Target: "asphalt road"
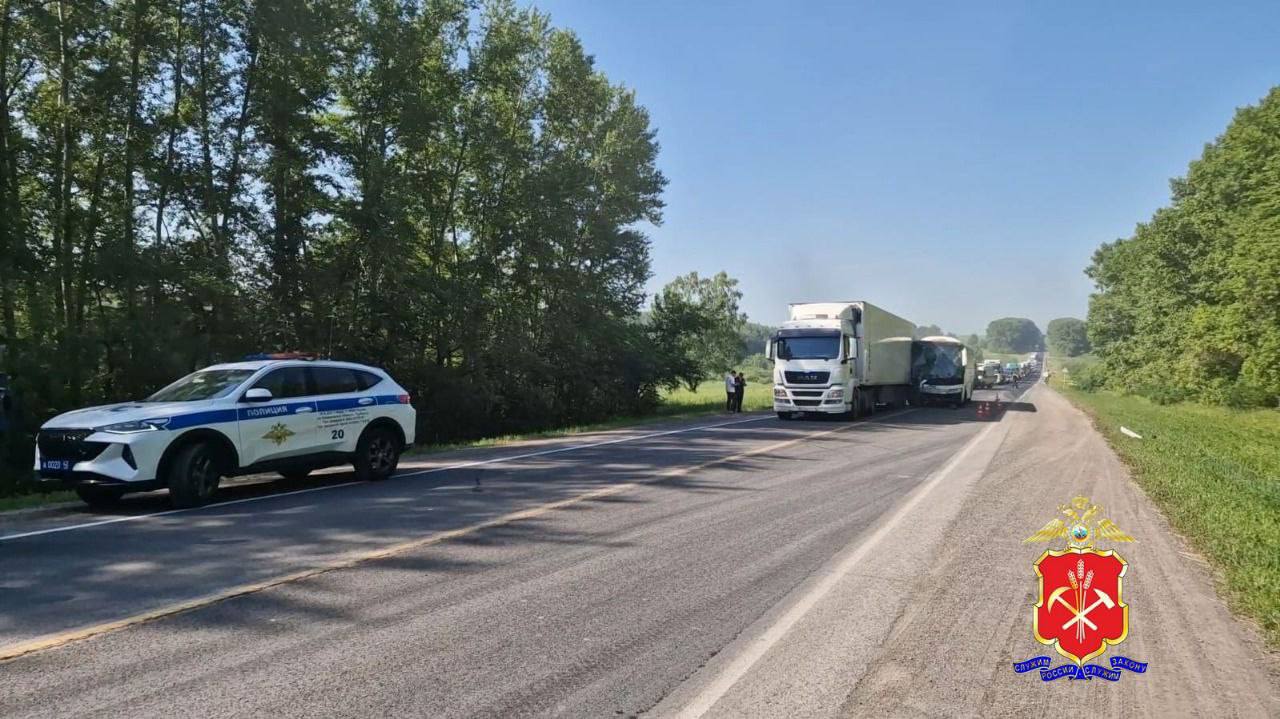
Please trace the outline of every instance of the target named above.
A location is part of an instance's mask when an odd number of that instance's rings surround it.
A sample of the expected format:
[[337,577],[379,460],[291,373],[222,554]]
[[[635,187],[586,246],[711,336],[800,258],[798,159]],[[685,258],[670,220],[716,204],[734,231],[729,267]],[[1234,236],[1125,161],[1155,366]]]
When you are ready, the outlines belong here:
[[[1274,660],[1216,598],[1206,568],[1170,532],[1079,413],[1046,388],[1038,386],[1001,416],[979,417],[977,408],[900,410],[855,423],[729,416],[442,455],[406,463],[399,476],[379,484],[353,484],[344,472],[301,483],[245,484],[226,491],[230,504],[166,513],[161,498],[142,497],[112,516],[69,510],[0,516],[0,658],[0,716],[756,716],[1015,716],[1077,709],[1119,715],[1274,716],[1279,713]],[[1134,626],[1124,654],[1152,664],[1148,674],[1072,687],[1012,673],[1011,662],[1043,652],[1030,635],[1031,562],[1041,549],[1020,542],[1080,490],[1106,505],[1113,519],[1141,540],[1127,552],[1134,571],[1126,580]]]

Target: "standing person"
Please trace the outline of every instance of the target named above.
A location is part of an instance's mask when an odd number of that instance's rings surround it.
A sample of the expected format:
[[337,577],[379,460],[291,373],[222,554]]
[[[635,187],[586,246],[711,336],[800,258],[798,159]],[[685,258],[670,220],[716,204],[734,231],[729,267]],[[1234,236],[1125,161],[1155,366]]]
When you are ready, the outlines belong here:
[[739,413],[742,412],[742,407],[746,384],[745,379],[741,372],[737,372],[735,379],[734,410]]
[[726,412],[734,412],[734,405],[736,390],[736,379],[733,371],[728,371],[724,378],[724,383],[726,394]]

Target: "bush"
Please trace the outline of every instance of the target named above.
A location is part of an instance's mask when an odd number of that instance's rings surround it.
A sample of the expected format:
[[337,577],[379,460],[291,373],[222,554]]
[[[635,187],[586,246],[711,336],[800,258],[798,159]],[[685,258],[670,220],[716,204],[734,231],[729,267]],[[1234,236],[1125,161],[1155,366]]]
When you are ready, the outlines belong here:
[[1106,372],[1101,364],[1086,364],[1080,363],[1068,368],[1071,370],[1069,374],[1076,388],[1088,392],[1092,392],[1102,389],[1106,383]]
[[1241,379],[1233,383],[1217,389],[1208,395],[1207,399],[1212,403],[1232,408],[1239,409],[1274,406],[1277,399],[1272,396],[1263,388],[1249,383]]
[[1179,403],[1190,399],[1190,394],[1182,388],[1168,384],[1147,384],[1139,387],[1136,393],[1159,405],[1170,405]]

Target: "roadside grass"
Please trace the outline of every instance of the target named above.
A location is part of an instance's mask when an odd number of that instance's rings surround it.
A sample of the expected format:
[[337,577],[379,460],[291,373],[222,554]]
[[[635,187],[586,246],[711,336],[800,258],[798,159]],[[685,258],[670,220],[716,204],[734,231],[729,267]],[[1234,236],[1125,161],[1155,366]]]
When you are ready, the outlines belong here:
[[15,510],[67,502],[77,500],[77,495],[70,491],[46,492],[22,494],[0,497],[0,512]]
[[[673,391],[664,392],[662,401],[664,410],[681,412],[693,410],[709,412],[724,411],[726,397],[722,380],[702,382],[694,393],[683,387]],[[746,386],[743,399],[743,411],[771,410],[773,406],[772,384],[758,382],[751,382]]]
[[[1059,376],[1056,369],[1053,384],[1070,400],[1093,417],[1094,423],[1132,471],[1135,479],[1175,527],[1221,572],[1222,590],[1234,610],[1258,621],[1270,646],[1280,648],[1280,410],[1239,410],[1192,404],[1157,405],[1144,398],[1107,391],[1087,392],[1068,386],[1070,374]],[[1121,434],[1121,425],[1144,437],[1140,440]]]

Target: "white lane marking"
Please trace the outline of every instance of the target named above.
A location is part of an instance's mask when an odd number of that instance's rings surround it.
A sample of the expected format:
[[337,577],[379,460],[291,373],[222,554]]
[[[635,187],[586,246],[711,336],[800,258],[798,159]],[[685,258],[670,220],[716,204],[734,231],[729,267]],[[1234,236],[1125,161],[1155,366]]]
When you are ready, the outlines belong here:
[[175,509],[151,513],[118,517],[79,524],[69,525],[0,536],[1,541],[94,527],[116,523],[141,520],[187,512],[216,508],[277,497],[283,497],[363,484],[355,481],[309,488],[280,493],[230,500],[195,508]]
[[[410,477],[553,454],[696,431],[711,429],[770,419],[771,415],[755,417],[708,425],[702,425],[640,435],[630,436],[604,441],[476,461],[459,463],[435,468],[397,473],[394,478]],[[35,536],[89,528],[118,523],[135,521],[184,513],[218,508],[237,504],[322,491],[361,484],[360,481],[335,484],[226,501],[195,508],[175,509],[145,514],[132,515],[0,536],[0,542]]]
[[[912,494],[883,524],[801,597],[776,621],[739,654],[675,716],[683,719],[696,719],[704,715],[774,646],[821,600],[894,530],[904,517],[953,471],[955,467],[1001,423],[991,422],[953,456],[945,465],[915,490]],[[1027,388],[1012,401],[1019,401],[1031,388]]]

